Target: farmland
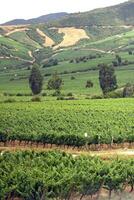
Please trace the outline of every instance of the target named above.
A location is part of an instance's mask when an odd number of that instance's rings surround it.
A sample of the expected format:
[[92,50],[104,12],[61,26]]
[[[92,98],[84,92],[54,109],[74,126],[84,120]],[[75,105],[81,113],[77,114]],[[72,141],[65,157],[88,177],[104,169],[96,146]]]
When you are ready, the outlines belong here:
[[[59,102],[51,101],[43,103],[22,103],[4,104],[0,104],[1,116],[0,120],[1,134],[1,140],[5,141],[12,140],[21,140],[46,143],[64,145],[82,146],[86,144],[111,144],[112,142],[117,143],[130,142],[134,142],[134,137],[133,139],[134,131],[133,122],[134,117],[133,114],[134,112],[133,107],[134,99],[118,99],[116,100],[89,100],[73,101],[65,102],[67,101]],[[88,139],[83,135],[86,133],[88,134]]]
[[[41,23],[45,16],[29,20],[13,20],[11,24],[17,21],[21,21],[23,25],[0,26],[0,200],[85,200],[89,199],[96,200],[129,200],[134,200],[134,39],[133,10],[134,2],[131,1],[126,3],[108,8],[103,8],[88,12],[69,14],[59,14],[64,17],[58,18],[58,14],[50,15],[50,23]],[[60,20],[53,21],[53,15]]]
[[[90,70],[86,72],[84,72],[64,74],[60,76],[63,78],[64,84],[61,91],[65,95],[71,92],[80,98],[84,95],[85,97],[89,95],[93,95],[97,94],[98,95],[102,93],[99,85],[98,74],[98,70]],[[2,96],[4,92],[13,93],[11,94],[23,93],[21,94],[27,93],[31,93],[30,88],[29,90],[28,79],[29,71],[19,69],[21,70],[12,70],[7,73],[4,73],[4,72],[0,74],[0,81],[1,85],[0,90],[1,95],[0,100],[2,99]],[[116,69],[116,73],[119,87],[121,87],[127,83],[129,82],[134,83],[134,72],[133,65],[128,65],[130,66],[117,67]],[[47,88],[47,82],[50,77],[45,76],[44,79],[44,88],[43,86],[44,92],[45,92],[49,95],[48,96],[52,94],[55,91],[48,91]],[[89,89],[85,87],[87,79],[88,81],[89,79],[93,81],[94,85],[94,87]],[[42,72],[44,75],[49,72],[51,72],[57,67],[50,67],[52,68],[42,69]],[[72,75],[76,79],[72,80],[71,80]],[[70,64],[66,63],[63,65],[69,65]],[[15,74],[17,74],[17,77],[15,77]],[[57,68],[58,69],[60,70],[59,66]],[[15,79],[13,80],[11,82],[11,79]],[[88,68],[90,65],[89,66],[86,64]],[[76,66],[75,64],[72,66]]]
[[[52,199],[63,199],[70,198],[77,199],[87,197],[85,198],[95,197],[103,200],[105,199],[107,200],[109,197],[113,199],[117,198],[117,190],[120,197],[124,200],[128,199],[133,200],[133,193],[127,192],[132,190],[134,182],[133,177],[134,163],[133,159],[122,160],[124,159],[116,159],[108,161],[103,161],[96,157],[85,156],[75,157],[64,153],[56,152],[39,152],[25,151],[21,152],[12,153],[6,152],[0,156],[0,169],[2,172],[0,175],[1,182],[0,189],[0,197],[2,200],[6,198],[12,196],[12,198],[18,197],[24,199],[39,199],[43,198]],[[106,192],[106,196],[103,196],[104,192],[104,187]]]

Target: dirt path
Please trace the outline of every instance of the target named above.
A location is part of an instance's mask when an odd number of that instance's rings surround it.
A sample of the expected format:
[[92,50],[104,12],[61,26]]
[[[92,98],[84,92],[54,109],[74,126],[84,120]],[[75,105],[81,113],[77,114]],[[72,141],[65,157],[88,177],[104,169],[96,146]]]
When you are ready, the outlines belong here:
[[134,148],[130,149],[124,148],[116,149],[112,149],[96,151],[87,150],[86,147],[84,147],[81,149],[71,147],[67,147],[52,145],[54,146],[49,145],[45,145],[45,148],[43,145],[39,144],[40,145],[32,144],[28,144],[26,145],[22,143],[17,145],[16,145],[9,143],[5,146],[1,143],[0,144],[0,151],[8,151],[31,150],[42,151],[59,150],[67,153],[71,153],[74,157],[79,155],[83,155],[98,156],[105,159],[116,157],[118,156],[127,158],[132,157],[134,157]]
[[33,55],[32,52],[33,51],[28,51],[28,55],[33,59],[32,63],[34,63],[36,60]]

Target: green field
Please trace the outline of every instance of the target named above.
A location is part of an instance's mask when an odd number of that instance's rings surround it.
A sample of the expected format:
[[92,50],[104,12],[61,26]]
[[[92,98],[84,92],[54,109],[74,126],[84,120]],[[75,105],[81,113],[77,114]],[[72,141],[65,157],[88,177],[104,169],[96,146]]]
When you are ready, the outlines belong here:
[[108,51],[111,50],[116,51],[116,49],[118,53],[118,50],[123,48],[124,46],[131,45],[132,42],[133,44],[134,31],[132,30],[133,31],[124,32],[120,34],[109,36],[111,37],[105,37],[104,39],[100,39],[97,41],[93,42],[87,41],[84,45],[83,43],[77,46],[81,46],[82,48],[83,44],[86,48],[96,48]]
[[27,46],[30,46],[32,50],[33,47],[33,49],[40,48],[42,47],[36,42],[29,37],[28,36],[26,33],[27,32],[23,32],[19,31],[21,32],[17,32],[10,34],[10,38],[14,39],[14,40],[24,44]]
[[[70,101],[47,101],[39,103],[14,103],[10,104],[6,103],[1,103],[0,106],[1,113],[0,120],[0,135],[3,140],[19,140],[34,141],[46,143],[57,144],[66,144],[70,145],[79,146],[84,145],[87,141],[89,145],[90,144],[95,144],[102,143],[111,144],[113,138],[113,143],[134,142],[134,126],[133,128],[134,120],[134,99],[119,99],[115,100],[92,100]],[[88,138],[85,139],[84,133],[88,133]]]
[[[98,70],[93,70],[95,71],[89,70],[91,71],[86,72],[67,74],[60,76],[63,78],[64,84],[61,91],[65,95],[70,92],[79,96],[84,95],[93,95],[97,94],[97,95],[102,93],[99,84],[99,80],[98,78],[99,74]],[[23,93],[31,93],[29,86],[28,80],[29,72],[28,70],[13,70],[15,71],[11,71],[8,73],[1,73],[0,77],[0,81],[1,85],[0,90],[1,95],[5,92],[14,93],[12,94]],[[127,66],[117,67],[115,72],[117,76],[118,86],[121,87],[125,85],[126,83],[131,82],[129,83],[134,83],[134,69],[133,65],[131,65]],[[48,91],[46,87],[47,87],[47,83],[50,76],[46,77],[46,75],[44,78],[44,92],[45,92],[52,95],[53,91]],[[92,88],[87,88],[85,87],[87,79],[88,80],[92,80],[93,84],[94,82],[94,87]],[[45,71],[46,72],[48,73],[49,72],[45,69],[42,70],[45,76]],[[76,79],[72,80],[71,80],[72,75]],[[15,74],[17,74],[17,77],[15,77]],[[11,82],[11,79],[15,79],[13,80]]]

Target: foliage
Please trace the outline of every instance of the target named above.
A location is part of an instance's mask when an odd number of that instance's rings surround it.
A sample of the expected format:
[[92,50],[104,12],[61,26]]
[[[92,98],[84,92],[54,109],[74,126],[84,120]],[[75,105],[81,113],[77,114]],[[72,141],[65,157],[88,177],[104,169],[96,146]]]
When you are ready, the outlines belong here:
[[6,103],[12,103],[16,102],[16,100],[12,98],[9,98],[4,101]]
[[[97,143],[106,144],[111,144],[112,138],[114,143],[134,142],[134,128],[133,130],[134,119],[133,115],[134,113],[134,109],[133,105],[134,99],[125,98],[121,99],[86,100],[68,101],[47,101],[40,103],[37,102],[36,104],[30,102],[25,104],[19,103],[5,104],[1,103],[0,107],[1,112],[0,119],[1,134],[8,130],[7,141],[11,141],[18,140],[22,141],[41,142],[45,144],[51,144],[77,146],[82,146],[86,144],[99,144]],[[88,133],[88,136],[85,141],[84,133]]]
[[43,64],[43,68],[48,67],[54,66],[58,65],[58,60],[56,59],[50,59],[46,60]]
[[41,98],[39,96],[35,96],[30,100],[33,102],[41,102]]
[[29,79],[29,84],[32,91],[34,95],[40,94],[42,90],[43,82],[43,76],[42,76],[38,66],[33,66],[32,71],[31,69],[31,73]]
[[123,93],[123,97],[132,97],[134,94],[134,85],[133,85],[129,83],[127,83],[124,88]]
[[122,61],[122,58],[118,55],[116,55],[116,60],[117,58],[118,65],[121,65]]
[[50,90],[54,89],[55,90],[60,90],[63,84],[63,80],[62,79],[57,73],[58,72],[55,72],[52,77],[48,82],[47,88]]
[[44,39],[37,33],[36,29],[32,28],[30,28],[30,29],[26,31],[26,32],[29,37],[30,38],[34,41],[35,41],[42,46],[43,46],[44,42]]
[[88,80],[86,84],[86,88],[92,88],[93,86],[93,82],[90,80]]
[[117,84],[116,77],[114,73],[114,68],[113,66],[109,66],[104,64],[100,64],[102,65],[99,65],[99,78],[100,86],[103,92],[103,94],[107,94],[105,93],[115,90],[117,88]]
[[11,198],[17,198],[29,200],[34,199],[36,200],[41,199],[45,199],[49,200],[54,199],[60,199],[58,200],[69,199],[76,196],[82,199],[86,194],[89,198],[95,195],[100,193],[102,188],[106,188],[111,195],[112,191],[118,192],[117,191],[121,192],[126,189],[124,186],[126,185],[133,189],[134,183],[134,159],[129,159],[125,160],[121,159],[115,159],[107,161],[104,161],[96,157],[84,156],[79,156],[76,158],[63,152],[54,151],[46,152],[24,151],[11,153],[7,152],[2,152],[0,156],[0,171],[3,173],[0,173],[0,199],[3,200]]

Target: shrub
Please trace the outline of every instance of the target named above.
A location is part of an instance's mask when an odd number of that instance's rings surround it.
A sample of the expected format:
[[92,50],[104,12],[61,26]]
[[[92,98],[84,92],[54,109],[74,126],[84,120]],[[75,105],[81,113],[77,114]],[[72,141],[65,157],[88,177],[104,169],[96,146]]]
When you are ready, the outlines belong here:
[[47,89],[51,90],[52,89],[56,90],[60,90],[63,84],[63,80],[62,79],[57,73],[56,71],[48,82],[47,87]]
[[3,95],[6,96],[15,96],[15,94],[11,93],[4,92]]
[[69,61],[69,63],[73,63],[75,61],[73,59]]
[[8,98],[10,99],[7,99],[3,102],[6,103],[12,103],[16,102],[16,100],[12,98]]
[[66,99],[62,96],[60,96],[56,98],[58,99],[56,100],[64,100]]
[[58,60],[56,59],[50,59],[46,61],[45,62],[43,66],[43,68],[48,67],[54,66],[58,65]]
[[70,97],[65,98],[65,100],[79,100],[74,97],[75,96],[70,96]]
[[128,53],[130,54],[128,55],[133,55],[133,53],[130,49]]
[[3,95],[4,96],[8,96],[8,93],[4,92]]
[[73,76],[71,76],[71,80],[75,80],[76,78]]
[[60,90],[56,90],[52,95],[53,96],[60,96],[61,94]]
[[86,84],[86,88],[92,88],[93,86],[93,82],[90,80],[88,80]]
[[21,97],[19,96],[23,96],[25,95],[21,93],[17,93],[16,96]]
[[93,95],[92,94],[91,99],[103,99],[103,96],[101,95]]
[[41,98],[39,96],[35,96],[30,100],[33,102],[41,102]]
[[134,94],[134,85],[133,85],[129,83],[128,82],[124,88],[123,93],[123,97],[132,97]]
[[114,67],[117,67],[118,66],[118,62],[115,60],[113,61],[112,62]]
[[70,92],[66,95],[72,97],[74,95]]
[[123,93],[122,89],[119,89],[108,93],[104,95],[104,98],[122,98],[123,97]]
[[43,92],[42,95],[43,96],[47,96],[47,93]]

